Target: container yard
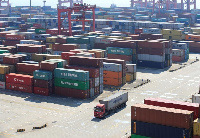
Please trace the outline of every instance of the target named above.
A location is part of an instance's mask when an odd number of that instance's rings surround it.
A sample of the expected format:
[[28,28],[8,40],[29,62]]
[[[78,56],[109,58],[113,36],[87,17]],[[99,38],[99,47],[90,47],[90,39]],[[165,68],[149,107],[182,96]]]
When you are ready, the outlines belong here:
[[[200,61],[200,8],[197,0],[185,0],[181,1],[171,0],[132,0],[126,3],[130,6],[123,7],[113,2],[108,6],[100,4],[96,1],[89,2],[85,0],[57,0],[55,5],[52,0],[45,0],[40,3],[33,1],[18,6],[11,0],[0,0],[0,125],[0,138],[14,137],[19,138],[51,137],[90,138],[94,137],[101,138],[200,138]],[[43,6],[39,6],[42,2]]]

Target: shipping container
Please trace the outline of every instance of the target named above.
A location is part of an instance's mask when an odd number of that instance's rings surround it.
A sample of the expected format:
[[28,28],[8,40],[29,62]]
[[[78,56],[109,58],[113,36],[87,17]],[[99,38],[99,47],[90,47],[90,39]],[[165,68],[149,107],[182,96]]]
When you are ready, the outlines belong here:
[[33,88],[31,84],[31,86],[29,85],[25,85],[14,83],[8,83],[7,81],[6,85],[6,89],[12,90],[15,91],[19,91],[29,93],[33,93]]
[[188,138],[192,138],[192,128],[184,129],[186,128],[180,128],[168,126],[163,125],[159,124],[144,122],[132,120],[131,123],[131,132],[132,134],[141,135],[148,137],[157,138]]
[[54,82],[55,86],[60,87],[69,88],[83,90],[89,90],[89,80],[87,81],[80,81],[74,80],[64,79],[58,78],[54,78]]
[[192,127],[193,125],[193,111],[182,110],[178,109],[162,107],[149,105],[143,104],[134,104],[131,108],[131,120],[141,121],[143,122],[159,124],[169,126],[175,127],[188,129]]
[[54,77],[56,78],[60,78],[73,80],[84,81],[88,81],[89,79],[89,71],[85,71],[81,70],[70,69],[56,68],[54,71]]
[[20,74],[10,73],[11,74],[6,74],[6,83],[18,84],[22,85],[31,86],[33,85],[33,76],[28,75],[24,75]]
[[194,120],[200,116],[200,107],[198,103],[190,103],[186,102],[174,101],[165,99],[157,98],[148,98],[144,99],[144,104],[146,104],[156,106],[171,108],[186,110],[195,112],[192,114],[194,115],[193,118]]
[[49,71],[41,70],[35,70],[33,73],[34,80],[35,79],[48,80],[52,80],[53,78],[53,73]]

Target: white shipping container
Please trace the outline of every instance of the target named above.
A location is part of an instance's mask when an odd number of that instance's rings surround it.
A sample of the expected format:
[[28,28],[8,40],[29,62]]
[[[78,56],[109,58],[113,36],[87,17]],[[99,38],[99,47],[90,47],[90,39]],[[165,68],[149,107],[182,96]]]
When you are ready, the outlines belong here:
[[173,49],[187,49],[187,44],[185,43],[173,43]]
[[95,87],[99,86],[100,82],[100,80],[98,76],[96,79],[95,77]]
[[164,62],[165,60],[165,56],[156,55],[142,54],[138,54],[138,60],[144,60],[149,61],[160,62]]
[[200,94],[194,94],[196,95],[192,95],[192,103],[199,103],[200,105]]
[[184,54],[184,49],[172,49],[172,56],[183,56]]
[[120,72],[122,71],[122,65],[121,64],[109,63],[103,62],[103,69],[107,71]]
[[94,88],[91,88],[90,91],[90,98],[94,97]]
[[0,80],[0,89],[5,89],[5,85],[6,87],[5,82],[1,82]]
[[100,84],[100,94],[103,93],[103,84]]
[[126,64],[126,72],[129,73],[135,73],[136,71],[136,64]]

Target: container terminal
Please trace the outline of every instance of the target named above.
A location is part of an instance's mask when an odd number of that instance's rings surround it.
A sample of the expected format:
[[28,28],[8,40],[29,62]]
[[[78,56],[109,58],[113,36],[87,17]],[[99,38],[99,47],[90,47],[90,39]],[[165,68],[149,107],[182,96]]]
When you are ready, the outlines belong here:
[[29,4],[25,5],[20,1],[22,6],[13,5],[11,0],[0,0],[0,125],[0,138],[81,138],[200,138],[200,61],[200,11],[197,0],[129,0],[127,8],[113,3],[108,7],[91,3],[87,3],[83,0],[57,0],[57,5],[48,5],[54,1],[48,0],[41,1],[44,6],[32,6],[36,3],[30,0]]

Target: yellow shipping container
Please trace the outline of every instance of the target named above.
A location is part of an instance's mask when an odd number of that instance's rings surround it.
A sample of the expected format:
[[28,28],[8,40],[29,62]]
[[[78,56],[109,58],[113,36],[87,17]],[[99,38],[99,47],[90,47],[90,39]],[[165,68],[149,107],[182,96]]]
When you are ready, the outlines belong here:
[[170,35],[172,32],[172,30],[170,29],[164,29],[160,32],[164,35]]
[[180,35],[182,35],[182,31],[180,30],[172,30],[171,33],[174,37],[175,34],[175,36]]
[[47,37],[46,40],[46,42],[51,43],[56,43],[56,41],[57,37]]
[[163,39],[169,39],[167,40],[171,39],[171,36],[170,35],[163,35]]
[[193,135],[195,135],[200,136],[200,120],[197,118],[198,119],[194,120],[193,125]]
[[47,57],[46,55],[46,60],[53,59],[62,59],[60,55],[48,55]]
[[50,55],[48,54],[33,54],[32,56],[32,60],[38,62],[40,62],[46,60],[46,57]]
[[9,73],[9,67],[7,66],[0,66],[0,74],[5,74]]
[[131,40],[133,38],[129,37],[124,37],[125,40]]
[[16,66],[14,65],[2,64],[0,64],[0,66],[8,66],[9,68],[9,73],[15,73],[16,71]]
[[172,40],[182,40],[182,35],[173,35],[172,38]]
[[49,48],[53,49],[52,48],[52,45],[54,44],[49,44]]
[[126,73],[126,82],[131,82],[133,79],[133,74],[131,73]]

